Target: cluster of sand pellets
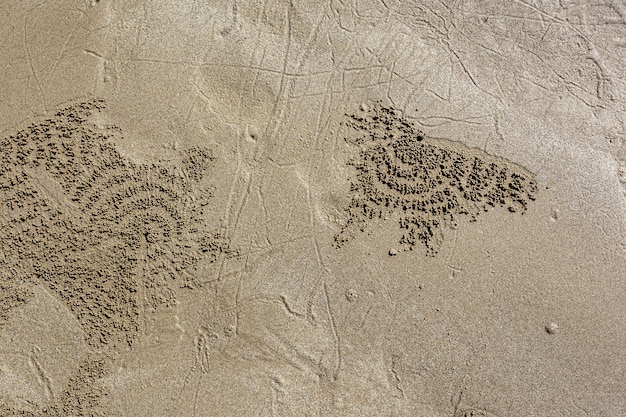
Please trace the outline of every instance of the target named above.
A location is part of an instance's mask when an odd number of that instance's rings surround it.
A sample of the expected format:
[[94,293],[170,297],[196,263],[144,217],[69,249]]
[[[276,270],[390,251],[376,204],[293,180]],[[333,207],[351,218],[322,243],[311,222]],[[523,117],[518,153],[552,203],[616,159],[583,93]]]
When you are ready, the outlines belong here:
[[[0,312],[0,324],[10,313],[5,306],[15,307],[28,300],[31,285],[42,284],[65,303],[81,325],[90,348],[102,351],[124,346],[133,347],[142,325],[141,314],[162,305],[175,304],[175,287],[192,286],[193,277],[189,270],[201,261],[213,262],[221,255],[228,256],[232,254],[226,239],[207,225],[206,212],[212,191],[203,180],[213,158],[205,148],[193,148],[183,152],[180,164],[140,164],[123,157],[115,148],[112,137],[120,134],[117,127],[98,128],[89,118],[104,107],[103,101],[95,99],[68,105],[52,117],[32,125],[0,141],[0,248],[3,256],[0,260],[0,288],[9,300]],[[85,362],[80,372],[93,368],[93,364]],[[68,396],[63,404],[73,401]]]
[[447,141],[428,138],[408,121],[399,111],[377,104],[371,108],[365,108],[361,114],[349,116],[347,124],[356,135],[345,139],[361,148],[359,157],[350,162],[357,172],[351,186],[352,199],[347,210],[348,217],[347,221],[335,238],[335,246],[341,247],[358,233],[365,231],[369,223],[397,216],[400,232],[399,243],[403,248],[411,250],[418,244],[424,247],[427,254],[432,256],[437,253],[442,243],[444,225],[454,225],[462,214],[474,221],[478,214],[495,207],[504,207],[513,213],[524,213],[530,201],[535,199],[537,188],[533,175],[525,169],[504,159],[490,155],[484,152]]
[[10,311],[28,301],[34,294],[31,287],[24,281],[16,277],[20,276],[7,271],[0,271],[0,328],[8,320]]
[[100,382],[107,372],[107,362],[96,355],[92,355],[82,362],[74,376],[70,380],[66,387],[56,400],[48,404],[37,407],[17,407],[4,402],[0,398],[0,415],[4,417],[71,417],[78,416],[101,417],[108,417],[113,415],[104,409],[101,403],[104,396],[108,395],[107,390]]

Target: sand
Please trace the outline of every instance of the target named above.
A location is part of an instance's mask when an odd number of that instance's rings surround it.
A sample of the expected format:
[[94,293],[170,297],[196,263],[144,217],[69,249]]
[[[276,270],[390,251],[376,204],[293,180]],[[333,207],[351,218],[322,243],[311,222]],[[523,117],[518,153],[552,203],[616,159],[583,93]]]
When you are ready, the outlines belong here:
[[626,8],[620,2],[252,1],[194,1],[30,0],[0,4],[0,416],[585,416],[626,416],[626,78]]

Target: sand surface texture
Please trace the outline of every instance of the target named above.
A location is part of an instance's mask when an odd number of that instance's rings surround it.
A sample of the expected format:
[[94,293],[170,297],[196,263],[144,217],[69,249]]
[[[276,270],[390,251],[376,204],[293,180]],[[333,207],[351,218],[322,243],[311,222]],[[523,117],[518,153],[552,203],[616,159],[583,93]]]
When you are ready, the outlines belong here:
[[26,0],[0,2],[0,416],[209,416],[624,417],[626,413],[626,5],[620,0],[581,1],[214,0]]

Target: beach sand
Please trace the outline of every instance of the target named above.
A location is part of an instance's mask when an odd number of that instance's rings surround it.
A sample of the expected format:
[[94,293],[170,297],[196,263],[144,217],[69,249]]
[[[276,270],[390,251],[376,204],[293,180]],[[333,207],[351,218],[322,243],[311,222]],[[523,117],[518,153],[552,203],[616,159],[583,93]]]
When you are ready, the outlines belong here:
[[626,7],[619,2],[347,1],[190,1],[28,0],[0,5],[0,416],[373,416],[496,417],[519,416],[619,417],[626,415],[626,227]]

